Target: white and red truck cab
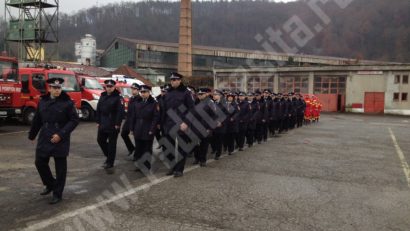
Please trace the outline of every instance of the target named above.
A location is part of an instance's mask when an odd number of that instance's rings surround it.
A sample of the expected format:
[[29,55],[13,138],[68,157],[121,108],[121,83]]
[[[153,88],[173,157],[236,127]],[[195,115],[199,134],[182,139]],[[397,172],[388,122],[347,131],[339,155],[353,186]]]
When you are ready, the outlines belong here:
[[101,85],[96,77],[92,77],[84,74],[77,74],[76,76],[81,89],[81,103],[82,119],[90,121],[94,120],[98,101],[101,95],[101,94],[104,90],[103,86]]

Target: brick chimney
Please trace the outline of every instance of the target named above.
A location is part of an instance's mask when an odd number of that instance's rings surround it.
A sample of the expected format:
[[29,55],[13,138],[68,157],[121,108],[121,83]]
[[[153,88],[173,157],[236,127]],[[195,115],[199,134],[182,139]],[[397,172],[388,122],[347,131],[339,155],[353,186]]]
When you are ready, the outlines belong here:
[[178,65],[178,72],[186,77],[192,77],[192,7],[191,0],[181,0],[180,13],[179,41]]

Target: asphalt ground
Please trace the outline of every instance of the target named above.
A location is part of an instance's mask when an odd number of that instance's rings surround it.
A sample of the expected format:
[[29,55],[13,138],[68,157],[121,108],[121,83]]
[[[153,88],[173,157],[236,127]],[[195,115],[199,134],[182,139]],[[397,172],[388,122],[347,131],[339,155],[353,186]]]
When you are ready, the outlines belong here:
[[325,114],[319,123],[290,131],[266,142],[230,156],[225,155],[218,161],[211,160],[206,168],[191,165],[192,159],[187,162],[188,169],[182,178],[165,177],[166,167],[158,161],[156,165],[159,169],[153,176],[147,177],[140,172],[135,172],[133,164],[128,158],[126,148],[119,136],[115,175],[107,175],[101,167],[104,158],[96,142],[96,127],[94,123],[81,123],[73,134],[68,167],[68,177],[62,203],[53,206],[48,204],[51,196],[40,196],[43,187],[34,165],[34,146],[27,138],[28,127],[13,121],[0,127],[0,230],[240,230],[370,230],[410,230],[410,175],[408,165],[410,158],[410,117],[356,115],[352,114]]

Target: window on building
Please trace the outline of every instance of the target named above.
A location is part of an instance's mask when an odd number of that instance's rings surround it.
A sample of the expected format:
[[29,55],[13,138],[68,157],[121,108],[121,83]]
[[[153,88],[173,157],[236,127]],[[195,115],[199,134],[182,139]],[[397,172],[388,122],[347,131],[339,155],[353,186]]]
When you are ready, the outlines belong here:
[[206,66],[207,62],[206,64],[206,59],[203,57],[199,56],[195,56],[194,59],[194,66]]
[[401,101],[407,101],[408,97],[408,93],[402,93],[401,97]]
[[393,97],[393,101],[399,101],[400,93],[394,93]]
[[248,77],[248,79],[247,88],[248,92],[253,92],[257,90],[269,89],[273,90],[274,86],[273,80],[273,76],[271,76],[264,74],[259,74],[261,75],[255,74],[255,76],[252,76]]
[[346,77],[344,76],[315,76],[314,81],[314,94],[345,94],[346,82]]
[[224,89],[228,89],[234,91],[243,89],[242,88],[242,76],[226,76],[218,78],[218,87]]
[[400,75],[395,75],[395,79],[394,82],[395,84],[399,84],[400,82]]
[[408,75],[404,75],[402,79],[402,83],[404,84],[408,84],[409,78],[409,76]]
[[307,77],[299,76],[281,76],[279,79],[279,92],[286,92],[304,93],[308,93],[308,79]]
[[118,42],[115,42],[115,48],[116,50],[119,49],[119,45]]

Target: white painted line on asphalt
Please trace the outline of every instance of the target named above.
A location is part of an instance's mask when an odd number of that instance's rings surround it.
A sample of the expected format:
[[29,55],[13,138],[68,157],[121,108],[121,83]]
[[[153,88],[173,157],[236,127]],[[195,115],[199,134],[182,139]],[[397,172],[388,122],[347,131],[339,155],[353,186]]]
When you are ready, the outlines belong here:
[[152,186],[160,183],[173,177],[168,175],[167,177],[163,177],[158,179],[154,181],[137,187],[116,195],[110,198],[95,204],[91,205],[75,210],[71,212],[61,214],[55,217],[50,218],[34,224],[29,224],[29,226],[22,230],[31,231],[43,229],[53,224],[61,222],[69,218],[71,218],[84,213],[98,208],[131,195],[148,188]]
[[0,136],[10,135],[15,134],[27,133],[28,131],[29,130],[25,131],[13,132],[0,134]]
[[[30,131],[28,130],[24,131],[20,131],[14,132],[4,133],[0,134],[0,136],[3,136],[17,134],[26,133]],[[91,126],[97,126],[94,124],[84,124],[81,126],[89,126],[93,125]]]
[[[33,231],[43,229],[51,225],[61,222],[65,220],[87,212],[101,207],[111,203],[122,199],[138,192],[148,189],[153,186],[161,183],[165,181],[173,178],[173,176],[166,176],[155,180],[149,183],[136,187],[122,193],[120,193],[110,198],[91,205],[80,208],[71,212],[61,214],[55,217],[50,218],[39,222],[31,224],[27,224],[28,227],[21,230],[29,231]],[[186,168],[184,172],[189,172],[200,167],[196,165]],[[211,159],[206,162],[211,163],[215,161]],[[227,157],[226,155],[222,156],[221,155],[221,159]]]
[[406,177],[407,182],[408,184],[409,189],[410,187],[410,170],[409,166],[401,149],[391,128],[388,128],[395,147],[397,153],[401,162],[402,168]]
[[372,125],[383,126],[400,126],[404,127],[403,126],[407,127],[409,126],[408,124],[398,123],[385,123],[373,122],[368,123]]
[[28,224],[28,227],[22,230],[33,231],[43,229],[53,224],[61,222],[65,220],[87,212],[93,210],[111,203],[122,199],[136,193],[149,188],[162,182],[173,178],[173,176],[167,176],[155,180],[151,182],[137,187],[116,195],[110,198],[100,202],[87,206],[78,209],[71,212],[61,214],[55,217],[50,218],[34,224]]
[[[173,176],[165,176],[155,180],[151,182],[131,189],[122,193],[117,194],[110,198],[91,205],[80,208],[70,212],[64,213],[54,217],[41,221],[37,223],[27,224],[28,227],[21,230],[30,231],[34,231],[38,230],[43,229],[51,225],[61,222],[65,220],[87,212],[96,209],[124,198],[132,195],[143,190],[149,189],[151,187],[159,184],[165,181],[173,178]],[[184,172],[186,173],[201,167],[198,165],[196,165],[186,168]],[[207,160],[207,164],[208,164],[216,161],[212,159]],[[228,155],[224,155],[219,158],[222,159],[228,157]],[[233,153],[239,153],[236,149]],[[268,141],[272,140],[272,138],[268,138]],[[244,147],[244,150],[249,149],[246,147]]]

